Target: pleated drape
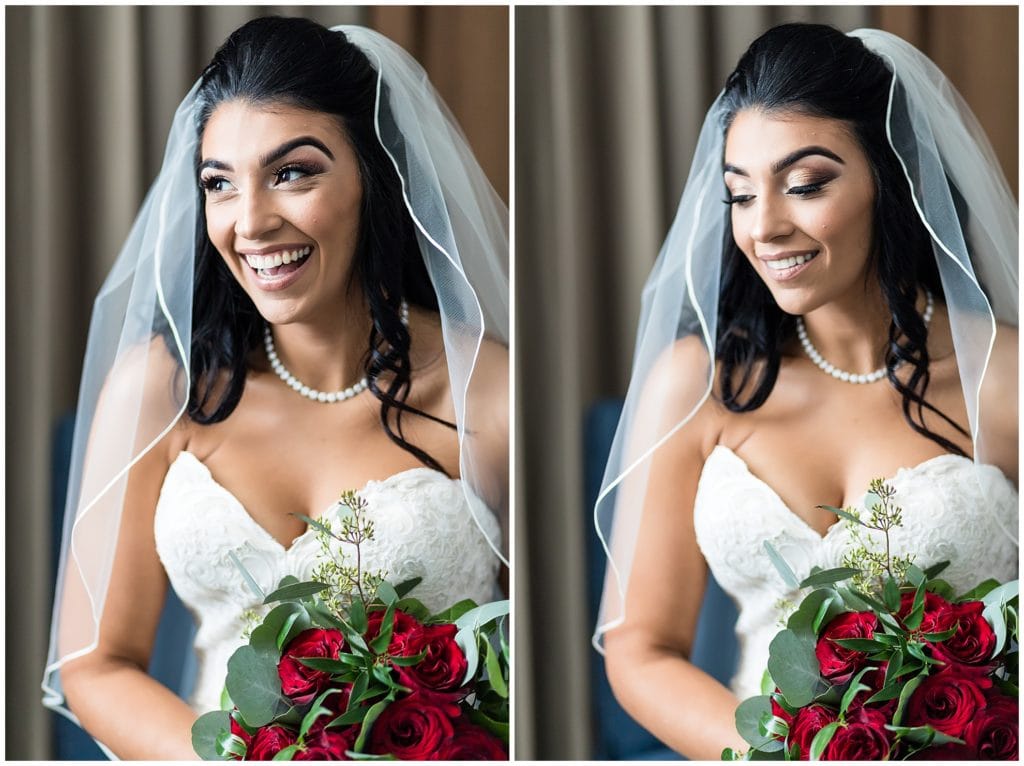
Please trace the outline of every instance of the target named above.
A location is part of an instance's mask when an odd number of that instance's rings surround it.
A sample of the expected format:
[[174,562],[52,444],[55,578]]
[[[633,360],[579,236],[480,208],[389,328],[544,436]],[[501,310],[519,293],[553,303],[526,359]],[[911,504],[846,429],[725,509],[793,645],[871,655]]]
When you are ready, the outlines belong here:
[[55,7],[6,8],[6,329],[7,355],[6,576],[7,580],[6,705],[7,757],[19,759],[49,758],[49,713],[41,707],[39,689],[47,648],[52,592],[50,453],[55,420],[75,405],[92,302],[124,239],[145,193],[158,172],[173,111],[229,32],[255,16],[277,14],[312,18],[326,25],[359,22],[391,35],[421,61],[458,119],[498,193],[508,199],[508,9],[444,7],[213,6]]

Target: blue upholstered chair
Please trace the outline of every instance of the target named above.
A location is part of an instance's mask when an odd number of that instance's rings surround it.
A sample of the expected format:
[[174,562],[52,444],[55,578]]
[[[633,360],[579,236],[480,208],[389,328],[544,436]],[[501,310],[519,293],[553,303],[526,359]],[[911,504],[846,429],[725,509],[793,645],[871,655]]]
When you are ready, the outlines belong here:
[[[591,758],[605,760],[663,760],[680,758],[631,719],[614,699],[606,676],[602,657],[593,651],[591,666],[593,701],[592,711],[595,736]],[[584,517],[588,543],[588,599],[592,624],[596,621],[605,572],[605,555],[593,527],[593,508],[600,486],[608,454],[623,404],[621,400],[606,400],[593,405],[586,415],[584,435],[585,445],[585,490],[587,501]],[[738,651],[734,630],[737,613],[734,604],[710,574],[699,619],[692,661],[722,683],[728,683],[736,666]]]
[[[194,626],[192,618],[172,589],[169,589],[151,658],[149,672],[158,680],[183,695],[188,694],[195,674],[195,659],[191,649]],[[52,511],[53,525],[52,546],[53,576],[56,580],[56,563],[59,559],[73,434],[74,414],[69,414],[61,419],[55,428],[52,449]],[[57,760],[107,760],[105,756],[90,736],[63,716],[53,712],[54,725],[53,758]]]

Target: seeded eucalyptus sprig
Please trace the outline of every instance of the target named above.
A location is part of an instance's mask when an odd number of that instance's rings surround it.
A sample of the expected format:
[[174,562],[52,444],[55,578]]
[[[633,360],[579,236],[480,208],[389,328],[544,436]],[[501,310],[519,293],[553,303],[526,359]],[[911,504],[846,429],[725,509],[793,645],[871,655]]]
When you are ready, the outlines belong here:
[[[300,515],[316,532],[322,555],[318,564],[312,573],[312,579],[329,587],[320,594],[326,606],[337,612],[347,609],[356,595],[366,608],[387,574],[384,570],[364,571],[362,559],[362,544],[374,539],[374,522],[369,516],[367,502],[354,491],[344,491],[338,502],[338,522],[341,528],[336,532],[330,518],[316,520]],[[351,544],[354,555],[348,556],[334,542]]]
[[[878,598],[883,596],[885,580],[890,577],[897,582],[905,581],[914,557],[907,555],[901,556],[892,554],[890,531],[902,525],[903,509],[895,503],[896,489],[882,479],[875,479],[870,482],[870,490],[864,500],[869,513],[866,521],[861,511],[853,507],[841,509],[826,505],[817,506],[837,514],[847,523],[854,545],[844,554],[843,566],[860,571],[852,577],[854,587]],[[878,550],[871,538],[863,535],[863,528],[880,532],[884,537],[884,550]]]

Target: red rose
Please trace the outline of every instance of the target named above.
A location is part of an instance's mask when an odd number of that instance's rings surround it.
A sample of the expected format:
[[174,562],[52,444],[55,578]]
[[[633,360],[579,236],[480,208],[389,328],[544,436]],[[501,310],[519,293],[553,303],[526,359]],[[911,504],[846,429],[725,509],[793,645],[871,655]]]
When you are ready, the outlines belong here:
[[359,732],[359,726],[346,726],[341,728],[321,729],[313,736],[308,739],[303,750],[294,755],[293,760],[352,760],[344,753],[353,749]]
[[260,729],[254,734],[246,756],[246,760],[272,760],[275,755],[283,749],[295,743],[297,739],[297,733],[281,725],[271,725]]
[[824,760],[882,760],[887,759],[891,747],[890,734],[885,728],[890,719],[879,710],[863,707],[858,709],[848,716],[846,725],[841,726],[837,729],[825,750]]
[[984,604],[979,601],[970,601],[952,606],[952,613],[955,621],[947,627],[957,627],[954,635],[942,642],[933,644],[932,649],[933,656],[950,664],[962,664],[976,666],[985,665],[990,662],[996,643],[996,637],[992,628],[982,615]]
[[965,745],[954,743],[948,743],[943,745],[934,747],[929,747],[912,755],[907,759],[912,760],[945,761],[948,760],[953,761],[974,760],[978,759],[976,753],[969,747]]
[[835,643],[835,639],[872,638],[877,624],[877,617],[871,612],[848,612],[839,615],[830,621],[819,638],[815,650],[822,675],[834,684],[845,683],[866,663],[867,653],[845,648]]
[[[930,591],[926,591],[925,596],[923,617],[917,632],[926,633],[941,633],[953,626],[953,616],[952,605],[942,597]],[[906,618],[911,612],[915,595],[914,591],[902,593],[900,607],[896,615],[902,620]]]
[[374,724],[370,736],[371,741],[370,752],[377,754],[390,754],[400,760],[429,760],[435,758],[438,749],[454,735],[454,726],[444,708],[427,701],[416,695],[411,695],[392,703],[383,711]]
[[906,709],[906,723],[911,726],[928,725],[949,735],[960,738],[968,724],[979,710],[985,706],[985,698],[982,688],[991,685],[991,681],[960,672],[954,669],[947,669],[926,678],[915,690],[911,696]]
[[468,668],[468,662],[462,650],[454,639],[458,629],[452,624],[422,626],[411,632],[406,640],[405,650],[408,655],[415,655],[425,651],[425,657],[414,666],[396,668],[399,682],[414,691],[419,690],[457,696]]
[[[386,652],[393,656],[407,656],[418,652],[409,652],[406,648],[406,642],[411,632],[422,626],[420,622],[414,617],[400,610],[396,610],[393,614],[392,623],[392,637]],[[382,622],[385,614],[385,610],[378,610],[368,614],[368,628],[365,634],[365,639],[368,643],[379,636]]]
[[458,719],[453,737],[445,743],[437,754],[435,759],[448,761],[457,760],[508,760],[508,755],[504,743],[485,729],[472,723],[465,719]]
[[967,725],[964,736],[965,742],[977,753],[976,758],[983,760],[1016,760],[1018,753],[1018,732],[1019,708],[1017,699],[999,694],[991,697],[985,707]]
[[282,658],[278,665],[278,672],[282,686],[282,692],[296,704],[305,704],[313,699],[329,685],[331,677],[330,673],[313,669],[300,662],[299,658],[322,658],[337,659],[344,642],[343,633],[335,629],[310,628],[299,633],[284,649]]
[[837,713],[831,709],[824,706],[815,704],[798,710],[791,723],[786,747],[791,749],[794,743],[799,746],[799,759],[804,760],[809,760],[810,746],[816,734],[828,724],[837,720]]

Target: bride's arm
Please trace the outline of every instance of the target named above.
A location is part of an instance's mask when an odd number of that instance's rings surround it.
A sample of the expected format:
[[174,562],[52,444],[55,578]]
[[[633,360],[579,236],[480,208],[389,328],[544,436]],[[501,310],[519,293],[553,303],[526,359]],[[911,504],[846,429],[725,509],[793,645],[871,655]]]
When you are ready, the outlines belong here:
[[86,730],[124,760],[196,759],[191,746],[190,728],[197,716],[182,699],[148,675],[147,670],[167,590],[166,576],[156,553],[153,527],[154,511],[168,465],[165,451],[158,445],[137,463],[129,476],[113,568],[101,619],[97,649],[66,664],[60,672],[68,704]]
[[[714,404],[709,402],[695,415],[694,419],[654,453],[627,590],[624,623],[605,634],[606,668],[616,698],[635,719],[671,748],[692,759],[719,759],[724,747],[747,749],[736,730],[734,716],[739,700],[719,682],[689,662],[707,578],[705,562],[695,539],[693,505],[704,457],[716,440],[718,427]],[[703,350],[682,341],[671,359],[662,361],[652,377],[652,386],[667,385],[675,399],[685,401],[693,393],[679,390],[679,380],[693,379],[693,364],[704,364]],[[648,396],[653,401],[663,401],[659,396]]]
[[[85,729],[122,759],[150,760],[163,759],[183,760],[197,758],[191,747],[191,725],[198,717],[182,699],[148,675],[147,670],[168,587],[166,575],[155,548],[154,516],[160,490],[172,458],[184,445],[184,432],[179,424],[133,466],[128,477],[111,575],[100,622],[96,649],[85,655],[65,663],[60,672],[67,703]],[[126,383],[112,378],[101,395],[96,422],[117,422],[117,409],[126,399],[116,387]],[[146,396],[165,390],[168,377],[153,369],[150,379],[158,381]],[[90,459],[103,460],[96,452],[95,439],[90,439]],[[78,609],[81,604],[70,604],[65,609]],[[150,366],[166,361],[150,359]],[[69,598],[82,601],[84,593]],[[153,433],[152,422],[143,427]]]

